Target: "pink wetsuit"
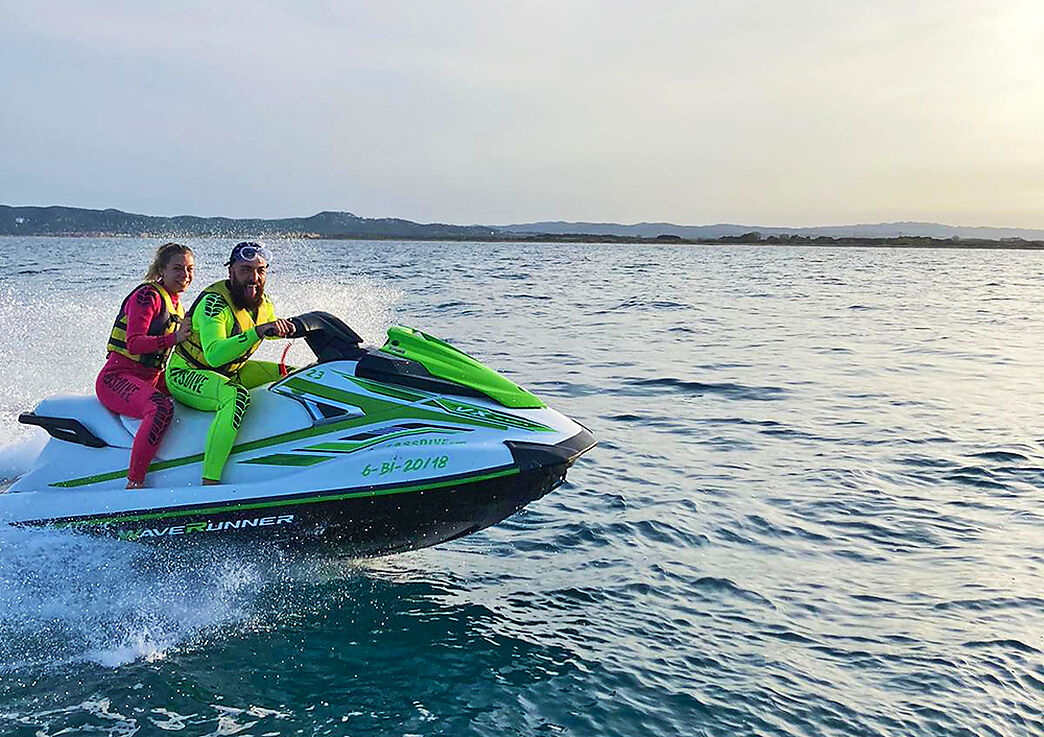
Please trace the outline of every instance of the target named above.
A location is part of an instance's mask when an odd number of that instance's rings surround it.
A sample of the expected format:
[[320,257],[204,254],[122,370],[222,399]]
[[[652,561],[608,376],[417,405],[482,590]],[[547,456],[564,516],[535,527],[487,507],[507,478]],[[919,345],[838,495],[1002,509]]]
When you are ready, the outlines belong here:
[[[101,404],[112,412],[143,420],[133,441],[127,477],[129,481],[141,483],[173,418],[173,404],[163,379],[163,368],[150,368],[116,352],[111,352],[96,381],[96,392]],[[148,328],[155,316],[162,311],[162,299],[155,289],[140,287],[125,302],[127,314],[126,343],[128,352],[138,355],[165,350],[175,344],[175,333],[157,336],[149,335]],[[178,294],[171,294],[172,302],[177,306]]]

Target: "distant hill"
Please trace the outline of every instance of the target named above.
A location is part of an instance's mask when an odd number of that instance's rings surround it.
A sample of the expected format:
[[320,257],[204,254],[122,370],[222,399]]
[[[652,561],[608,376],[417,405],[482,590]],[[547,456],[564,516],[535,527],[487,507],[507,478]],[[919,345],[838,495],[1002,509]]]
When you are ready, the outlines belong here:
[[792,228],[794,227],[729,224],[699,225],[678,225],[671,223],[653,223],[645,222],[627,225],[611,223],[549,221],[521,224],[493,226],[508,233],[570,235],[583,234],[645,238],[653,238],[663,235],[675,236],[690,240],[710,240],[756,232],[764,236],[797,235],[811,237],[850,238],[892,238],[906,236],[927,237],[945,239],[953,238],[995,240],[1018,238],[1029,240],[1044,240],[1044,230],[997,227],[970,227],[920,222],[904,222]]
[[161,217],[127,213],[114,209],[96,210],[56,206],[46,207],[14,207],[0,204],[0,235],[123,235],[177,237],[203,237],[294,236],[364,238],[395,238],[414,239],[433,238],[488,239],[498,233],[487,226],[463,226],[437,223],[425,224],[395,218],[365,219],[348,212],[321,212],[310,217],[275,219],[234,219],[218,217],[205,218],[194,216]]
[[273,219],[240,219],[188,216],[162,217],[128,213],[116,209],[96,210],[57,206],[45,207],[17,207],[0,205],[0,235],[123,235],[175,238],[182,237],[294,237],[435,240],[539,240],[542,234],[556,240],[591,241],[599,238],[629,240],[684,239],[690,241],[730,240],[756,232],[763,238],[787,236],[845,239],[891,239],[905,237],[991,241],[1015,240],[1044,241],[1044,230],[995,227],[969,227],[920,222],[903,222],[798,228],[733,224],[691,225],[645,222],[633,224],[551,221],[498,226],[432,223],[424,224],[397,218],[363,218],[348,212],[324,211],[308,217]]

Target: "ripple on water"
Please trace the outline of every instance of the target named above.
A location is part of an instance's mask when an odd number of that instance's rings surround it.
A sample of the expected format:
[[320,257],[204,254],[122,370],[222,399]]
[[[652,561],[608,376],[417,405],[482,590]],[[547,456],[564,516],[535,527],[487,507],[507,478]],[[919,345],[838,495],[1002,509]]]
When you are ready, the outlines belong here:
[[971,456],[997,462],[1020,462],[1030,460],[1027,456],[1022,453],[1011,451],[995,450],[997,451],[986,451],[978,453],[972,453]]
[[685,310],[692,309],[693,305],[685,302],[656,299],[651,299],[631,298],[619,304],[610,311],[651,310]]
[[969,641],[962,644],[963,647],[979,650],[980,649],[997,649],[1003,651],[1016,651],[1025,654],[1029,654],[1036,655],[1041,653],[1041,650],[1016,639],[996,639],[990,640]]
[[633,388],[639,395],[668,392],[695,395],[716,395],[731,399],[762,401],[772,401],[784,398],[787,392],[781,388],[769,386],[748,386],[732,382],[712,383],[685,380],[669,377],[646,379],[634,379],[626,380],[624,386]]

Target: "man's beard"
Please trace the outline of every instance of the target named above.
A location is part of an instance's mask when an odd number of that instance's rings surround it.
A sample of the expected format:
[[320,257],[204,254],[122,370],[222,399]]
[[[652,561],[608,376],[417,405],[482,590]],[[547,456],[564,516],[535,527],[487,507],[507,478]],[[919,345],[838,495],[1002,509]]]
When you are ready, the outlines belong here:
[[259,282],[256,297],[250,298],[246,293],[246,283],[230,280],[230,293],[235,307],[239,309],[255,310],[261,305],[264,295],[264,284]]

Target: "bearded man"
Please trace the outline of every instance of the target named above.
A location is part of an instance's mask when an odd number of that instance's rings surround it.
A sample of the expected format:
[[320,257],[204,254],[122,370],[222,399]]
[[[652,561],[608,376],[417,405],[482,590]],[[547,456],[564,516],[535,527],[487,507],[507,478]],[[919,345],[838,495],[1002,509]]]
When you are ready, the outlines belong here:
[[249,389],[276,380],[279,376],[278,364],[270,362],[249,360],[265,337],[290,337],[295,329],[288,320],[277,318],[264,290],[270,255],[268,250],[256,243],[242,241],[233,247],[228,263],[228,279],[204,288],[184,318],[191,327],[189,337],[177,345],[166,369],[167,386],[174,399],[195,409],[216,412],[207,436],[202,472],[202,484],[219,484],[222,472],[250,402]]

